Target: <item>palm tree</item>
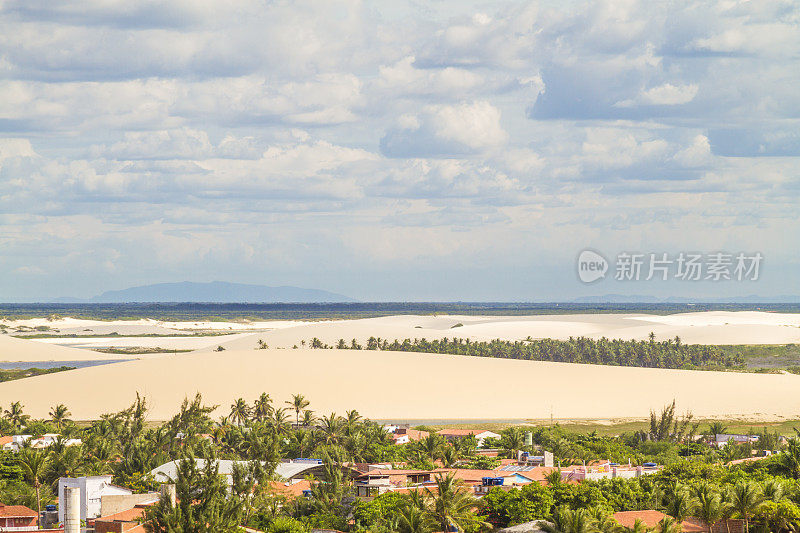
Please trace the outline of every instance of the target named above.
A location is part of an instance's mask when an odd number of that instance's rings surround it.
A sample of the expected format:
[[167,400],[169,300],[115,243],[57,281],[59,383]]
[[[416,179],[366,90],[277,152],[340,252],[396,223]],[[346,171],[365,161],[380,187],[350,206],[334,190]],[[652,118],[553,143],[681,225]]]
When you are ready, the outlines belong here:
[[711,533],[713,524],[720,520],[723,514],[723,509],[721,503],[719,494],[707,482],[703,482],[694,489],[695,502],[694,513],[707,526],[709,533]]
[[656,533],[682,533],[682,527],[679,521],[674,518],[670,516],[668,516],[659,521],[656,527]]
[[665,512],[679,522],[683,522],[686,518],[691,513],[693,504],[687,491],[680,486],[677,486],[676,489],[671,497],[667,499]]
[[543,523],[540,527],[547,533],[593,533],[596,529],[595,519],[584,509],[571,510],[566,506],[561,506],[556,508],[552,515],[548,518],[548,522]]
[[250,409],[248,405],[243,398],[239,398],[231,405],[231,409],[230,416],[231,420],[236,421],[238,426],[240,426],[248,420],[250,413]]
[[5,409],[4,416],[9,422],[16,427],[20,427],[27,423],[31,416],[24,414],[23,409],[24,406],[18,401],[15,402],[11,403],[9,409]]
[[777,479],[769,479],[763,483],[761,492],[765,501],[781,502],[786,496],[783,484]]
[[452,468],[458,463],[459,459],[458,453],[453,446],[445,446],[440,455],[442,463],[445,468]]
[[41,515],[41,497],[40,490],[42,478],[46,475],[50,465],[47,453],[42,451],[27,448],[20,450],[17,456],[17,460],[22,470],[25,477],[34,487],[36,491],[37,505],[37,510]]
[[600,533],[621,533],[622,527],[606,510],[600,507],[594,507],[588,510],[589,515],[594,521],[595,529]]
[[709,424],[709,428],[707,434],[712,438],[719,434],[725,434],[727,427],[723,422],[719,421],[715,421]]
[[781,462],[791,478],[796,479],[800,479],[800,438],[792,438],[788,440],[787,447],[781,455]]
[[345,422],[345,426],[347,436],[352,435],[358,423],[362,418],[362,417],[357,410],[346,411]]
[[61,429],[63,424],[70,421],[68,417],[72,414],[64,404],[58,404],[52,408],[49,414],[59,432]]
[[434,531],[435,523],[424,509],[410,502],[400,507],[398,515],[398,530],[402,533],[429,533]]
[[344,426],[344,419],[334,412],[329,416],[323,416],[321,420],[322,431],[325,435],[327,445],[328,444],[335,444],[339,442],[340,435]]
[[270,415],[272,410],[272,401],[268,393],[262,393],[258,399],[254,403],[252,410],[252,415],[255,420],[264,422]]
[[306,408],[303,412],[303,417],[301,423],[303,427],[308,427],[316,425],[317,419],[315,415],[313,411]]
[[442,436],[435,433],[431,433],[419,441],[419,449],[432,461],[436,460],[440,455],[444,444],[444,440]]
[[652,530],[646,525],[647,524],[637,517],[632,528],[625,528],[626,533],[646,533]]
[[437,525],[439,531],[452,531],[452,527],[460,531],[484,524],[474,512],[477,502],[469,493],[462,481],[455,479],[453,472],[445,475],[437,475],[435,481],[437,490],[434,492],[426,487],[426,496],[431,503],[428,512],[430,517]]
[[296,411],[296,423],[299,427],[300,421],[299,416],[301,411],[310,405],[310,403],[303,395],[298,393],[293,395],[291,400],[288,400],[284,402]]
[[517,451],[521,449],[524,445],[525,439],[524,431],[518,427],[512,427],[503,431],[500,443],[506,454],[510,458],[516,459],[517,455]]
[[554,487],[562,483],[562,472],[560,468],[559,468],[545,474],[544,478],[547,483],[548,487]]
[[733,488],[731,492],[731,506],[745,521],[745,531],[749,533],[749,519],[757,512],[763,501],[763,496],[757,485],[751,482],[739,482]]
[[282,434],[286,431],[289,424],[288,421],[288,416],[285,409],[282,408],[278,409],[273,410],[271,421],[270,419],[269,424],[275,434]]

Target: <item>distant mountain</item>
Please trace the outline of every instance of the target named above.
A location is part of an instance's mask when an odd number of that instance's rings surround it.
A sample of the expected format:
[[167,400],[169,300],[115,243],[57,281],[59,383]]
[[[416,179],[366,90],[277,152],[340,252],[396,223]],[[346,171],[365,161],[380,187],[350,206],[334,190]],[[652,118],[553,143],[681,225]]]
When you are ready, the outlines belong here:
[[728,297],[706,297],[700,296],[691,298],[685,297],[670,297],[662,298],[646,295],[635,295],[607,294],[606,295],[588,296],[576,298],[570,301],[576,303],[741,303],[745,304],[752,303],[800,303],[800,296],[761,296],[755,295]]
[[285,286],[274,287],[214,281],[206,283],[186,282],[153,284],[106,292],[91,299],[82,299],[64,298],[58,299],[58,303],[78,303],[82,302],[97,303],[194,302],[213,303],[313,303],[336,302],[354,302],[355,300],[346,296],[322,290]]

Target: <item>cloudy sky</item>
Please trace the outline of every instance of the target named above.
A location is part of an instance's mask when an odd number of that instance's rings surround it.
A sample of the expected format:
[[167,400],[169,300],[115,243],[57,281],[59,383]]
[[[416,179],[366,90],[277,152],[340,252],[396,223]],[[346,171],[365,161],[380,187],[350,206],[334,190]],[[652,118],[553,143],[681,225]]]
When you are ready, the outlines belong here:
[[[0,0],[0,300],[41,300],[64,295],[83,296],[150,282],[216,280],[322,288],[365,300],[562,300],[590,294],[773,295],[800,293],[800,3],[790,0],[534,2],[178,0],[80,0]],[[762,252],[764,261],[758,282],[618,282],[608,278],[587,286],[577,279],[575,260],[584,247],[599,251],[611,260],[619,253]]]

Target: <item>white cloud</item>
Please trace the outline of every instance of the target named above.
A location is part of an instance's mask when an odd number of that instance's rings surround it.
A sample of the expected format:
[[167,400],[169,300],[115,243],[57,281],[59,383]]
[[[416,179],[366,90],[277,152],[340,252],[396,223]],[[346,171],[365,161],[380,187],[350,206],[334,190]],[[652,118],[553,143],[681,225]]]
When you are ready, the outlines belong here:
[[[203,275],[236,270],[266,279],[272,263],[297,274],[319,264],[360,272],[360,264],[380,256],[381,269],[415,245],[431,248],[397,269],[401,277],[422,264],[438,273],[485,259],[520,262],[542,260],[518,250],[551,248],[553,256],[588,235],[622,245],[640,237],[645,226],[666,243],[695,238],[691,229],[709,220],[705,243],[733,239],[729,224],[784,228],[784,235],[797,236],[798,156],[800,4],[791,0],[651,2],[638,0],[559,3],[483,3],[446,1],[425,6],[404,2],[389,7],[350,0],[285,2],[185,0],[158,2],[6,0],[0,4],[0,216],[3,227],[0,273],[12,280],[24,265],[53,264],[77,281],[91,277],[149,282],[190,263]],[[94,253],[105,269],[84,259]],[[760,245],[756,233],[741,238]],[[0,280],[0,290],[16,287]],[[520,243],[508,251],[504,241]]]
[[615,106],[622,107],[631,107],[635,105],[658,105],[669,106],[686,104],[692,101],[695,97],[699,89],[698,85],[694,84],[682,85],[675,85],[668,83],[662,85],[643,90],[636,99],[618,102]]
[[427,106],[419,116],[402,115],[394,129],[390,129],[381,141],[382,151],[387,155],[396,157],[449,156],[486,152],[500,147],[508,141],[508,135],[501,125],[501,111],[484,100],[450,105]]

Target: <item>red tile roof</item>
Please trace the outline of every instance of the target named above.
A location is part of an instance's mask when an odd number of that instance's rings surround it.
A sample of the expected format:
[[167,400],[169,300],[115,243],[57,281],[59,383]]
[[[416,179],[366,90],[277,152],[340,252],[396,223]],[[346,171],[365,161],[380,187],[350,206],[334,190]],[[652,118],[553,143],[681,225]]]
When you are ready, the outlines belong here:
[[303,491],[311,489],[311,484],[310,480],[303,480],[292,484],[288,484],[281,482],[270,482],[269,485],[273,492],[279,495],[289,497],[297,497],[302,495]]
[[23,505],[7,505],[0,503],[0,517],[8,518],[21,517],[28,517],[37,518],[38,516],[37,512]]
[[471,435],[476,435],[484,432],[487,430],[473,429],[444,429],[437,432],[439,435],[448,436],[459,436],[463,437]]
[[668,515],[656,510],[642,510],[640,511],[626,511],[615,513],[612,517],[625,528],[633,528],[637,520],[639,520],[650,528],[655,528],[657,524]]
[[141,503],[135,505],[133,508],[121,511],[117,513],[97,518],[94,522],[111,522],[113,521],[130,522],[136,521],[143,517],[145,510],[155,503]]

